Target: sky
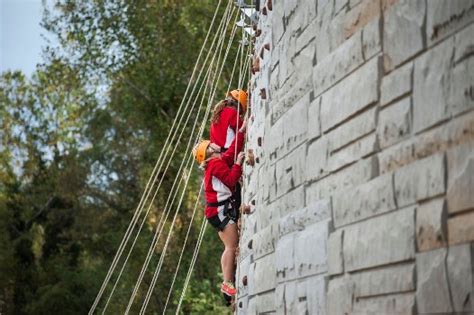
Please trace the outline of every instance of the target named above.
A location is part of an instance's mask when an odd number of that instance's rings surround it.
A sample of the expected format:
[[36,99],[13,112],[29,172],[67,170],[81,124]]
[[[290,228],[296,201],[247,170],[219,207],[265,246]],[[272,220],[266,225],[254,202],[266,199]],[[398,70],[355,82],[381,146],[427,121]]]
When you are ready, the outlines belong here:
[[7,70],[20,70],[29,76],[34,72],[37,63],[41,63],[41,48],[45,43],[41,36],[44,32],[39,24],[42,16],[42,7],[41,0],[0,0],[0,72]]

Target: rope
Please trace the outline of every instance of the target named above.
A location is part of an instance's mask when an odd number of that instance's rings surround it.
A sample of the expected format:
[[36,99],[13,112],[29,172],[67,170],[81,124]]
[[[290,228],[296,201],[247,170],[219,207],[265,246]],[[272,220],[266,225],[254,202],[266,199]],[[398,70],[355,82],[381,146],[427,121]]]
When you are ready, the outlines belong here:
[[185,281],[181,295],[178,304],[176,311],[176,315],[178,314],[184,299],[185,293],[187,290],[190,280],[197,258],[207,225],[207,220],[203,219],[203,221],[201,227],[199,236],[195,248],[191,262]]
[[192,215],[183,244],[178,261],[176,270],[173,276],[173,278],[167,297],[163,312],[163,314],[165,314],[170,298],[171,298],[172,290],[174,286],[181,263],[182,259],[190,232],[192,228],[192,223],[193,225],[195,215],[203,189],[204,185],[204,181],[202,184],[195,203]]
[[[126,313],[129,311],[135,297],[138,291],[138,288],[141,283],[142,280],[152,255],[153,255],[153,250],[157,241],[156,242],[152,242],[152,246],[150,247],[149,254],[147,257],[146,261],[142,269],[142,271],[136,285],[130,301],[129,302]],[[160,236],[163,229],[164,225],[162,224],[158,234],[155,234],[155,239],[159,239],[159,235]],[[168,211],[164,211],[166,212],[166,216],[164,220],[165,223],[170,212],[170,210],[168,207]],[[175,198],[177,193],[176,189],[173,199],[173,202],[170,203],[173,204]],[[187,166],[191,160],[191,156],[190,155],[188,161]],[[182,168],[183,162],[178,173],[179,174]],[[220,37],[220,42],[222,42],[223,36]],[[231,15],[230,14],[227,20],[230,19]],[[176,184],[176,180],[173,185],[174,187]],[[218,46],[222,45],[219,42]],[[189,148],[190,143],[189,141],[188,146]],[[214,61],[215,56],[215,54],[213,59]],[[194,133],[194,128],[193,130],[193,135]],[[169,201],[171,199],[168,199],[168,203]],[[191,135],[190,140],[192,137]],[[185,167],[188,168],[188,166]],[[178,178],[177,176],[176,179]],[[163,217],[164,213],[162,216]]]
[[[215,11],[209,28],[195,64],[193,71],[177,114],[174,120],[164,146],[156,163],[149,179],[146,185],[145,190],[135,211],[131,221],[123,238],[120,244],[116,254],[94,302],[89,311],[89,314],[93,314],[101,298],[115,268],[131,235],[140,213],[151,191],[150,189],[154,184],[158,175],[160,172],[165,159],[164,152],[170,142],[171,135],[176,136],[176,123],[179,117],[179,126],[186,112],[183,106],[196,73],[196,71],[200,62],[202,54],[207,43],[221,4],[221,0],[219,1]],[[199,73],[198,80],[202,73],[203,67]],[[150,187],[151,180],[153,178],[153,183]],[[180,117],[180,111],[182,111],[182,115]],[[193,93],[195,89],[195,85],[193,89]]]
[[[142,307],[141,314],[145,311],[151,296],[153,290],[160,272],[164,260],[166,256],[167,249],[171,236],[177,216],[179,210],[184,197],[185,193],[189,180],[189,175],[185,184],[184,190],[181,195],[180,201],[175,213],[172,224],[170,228],[166,242],[159,261],[154,274],[152,283],[148,291],[146,299],[144,304]],[[209,99],[209,101],[206,112],[205,117],[202,121],[201,127],[199,133],[198,139],[201,137],[206,125],[207,119],[210,113],[211,106],[216,93],[217,89],[218,82],[222,73],[223,68],[232,44],[235,33],[235,26],[234,26],[231,37],[227,46],[224,58],[220,66],[220,70],[216,73],[215,78],[214,89],[212,95]],[[186,167],[187,169],[190,161],[191,163],[191,156],[189,156],[188,162]],[[219,57],[218,60],[217,65],[219,65],[220,61],[219,62],[221,53],[218,54]],[[229,21],[233,13],[233,10],[231,15],[229,15]],[[193,170],[191,168],[190,174]]]

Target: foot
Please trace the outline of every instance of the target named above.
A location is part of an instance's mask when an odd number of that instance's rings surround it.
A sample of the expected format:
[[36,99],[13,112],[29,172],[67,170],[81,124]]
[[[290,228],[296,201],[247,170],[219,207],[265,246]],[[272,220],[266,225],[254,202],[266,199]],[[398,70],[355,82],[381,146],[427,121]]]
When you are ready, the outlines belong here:
[[229,296],[234,296],[236,293],[236,289],[233,284],[232,282],[228,281],[221,283],[221,292]]

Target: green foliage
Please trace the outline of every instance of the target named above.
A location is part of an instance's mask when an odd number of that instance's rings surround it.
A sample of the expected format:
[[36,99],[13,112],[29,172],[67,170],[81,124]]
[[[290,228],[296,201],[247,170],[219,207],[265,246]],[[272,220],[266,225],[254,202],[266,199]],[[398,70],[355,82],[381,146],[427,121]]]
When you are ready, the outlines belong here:
[[[123,2],[108,0],[87,1],[57,0],[45,6],[42,27],[57,37],[59,45],[44,47],[44,64],[39,65],[31,79],[18,72],[7,72],[0,75],[0,124],[2,128],[0,143],[0,314],[86,314],[100,287],[135,209],[176,114],[216,5],[215,1],[168,0]],[[212,314],[228,314],[218,290],[222,246],[215,232],[208,228],[183,307],[183,313]],[[190,154],[185,149],[186,141],[171,144],[179,149],[163,182],[162,188],[151,208],[151,212],[106,313],[122,313],[126,306],[182,158]],[[199,173],[193,172],[190,192],[185,196],[161,274],[147,312],[158,314],[162,312],[190,220],[199,184]],[[202,206],[193,225],[168,310],[175,310],[197,239],[202,215]],[[151,262],[132,311],[137,312],[145,296],[164,241],[160,241],[157,252]],[[226,69],[221,86],[225,86],[230,70]],[[189,127],[184,134],[185,141],[190,134]],[[108,286],[105,299],[112,288]]]

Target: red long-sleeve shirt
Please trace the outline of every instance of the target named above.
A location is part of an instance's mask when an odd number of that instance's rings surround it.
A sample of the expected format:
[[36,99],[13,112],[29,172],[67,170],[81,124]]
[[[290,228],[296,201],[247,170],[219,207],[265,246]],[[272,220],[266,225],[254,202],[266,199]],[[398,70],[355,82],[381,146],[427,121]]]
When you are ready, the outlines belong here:
[[235,140],[235,136],[236,130],[240,129],[243,122],[239,117],[236,108],[227,106],[221,111],[219,121],[216,123],[212,123],[210,129],[210,141],[226,149],[228,149],[233,141]]
[[[234,164],[235,151],[240,152],[243,146],[244,134],[239,132],[237,134],[237,146],[235,145],[236,141],[233,141],[228,150],[222,154],[220,158],[215,158],[208,161],[205,171],[204,178],[206,203],[215,203],[223,201],[232,196],[236,184],[239,180],[242,173],[241,165]],[[219,209],[225,206],[216,207],[206,206],[205,215],[208,218],[217,214]]]

